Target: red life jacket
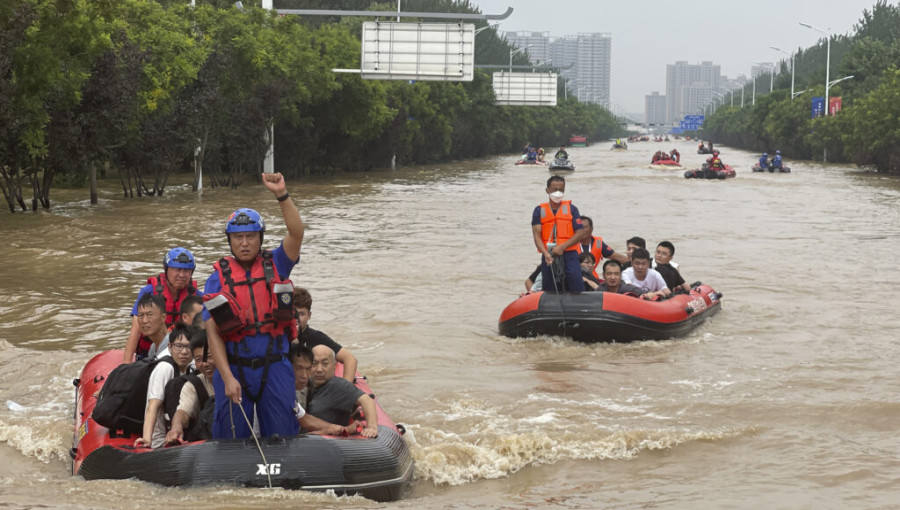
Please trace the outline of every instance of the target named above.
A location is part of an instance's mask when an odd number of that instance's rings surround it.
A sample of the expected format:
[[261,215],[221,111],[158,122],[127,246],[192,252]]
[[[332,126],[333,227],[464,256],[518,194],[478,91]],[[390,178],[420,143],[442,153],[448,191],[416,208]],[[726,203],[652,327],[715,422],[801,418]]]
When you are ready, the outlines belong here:
[[[555,242],[558,246],[569,240],[575,234],[572,222],[573,218],[571,210],[571,201],[563,200],[554,215],[549,203],[545,203],[541,204],[541,210],[542,238],[545,246],[550,242]],[[566,249],[566,251],[579,251],[580,247],[576,244]]]
[[280,276],[272,260],[272,251],[265,250],[254,260],[248,279],[247,272],[233,256],[224,257],[212,266],[218,273],[222,288],[221,292],[204,296],[205,305],[216,322],[224,341],[239,342],[247,335],[268,334],[273,338],[286,334],[288,341],[297,337],[297,328],[293,312],[293,285],[291,281]]
[[[156,276],[148,278],[147,282],[151,287],[151,295],[157,295],[162,294],[165,298],[165,319],[166,325],[170,327],[174,325],[180,315],[179,311],[182,303],[185,298],[195,294],[197,290],[197,283],[192,278],[187,288],[181,290],[177,297],[173,296],[164,272]],[[152,345],[152,341],[147,337],[142,335],[139,340],[136,352],[139,355],[146,355]]]

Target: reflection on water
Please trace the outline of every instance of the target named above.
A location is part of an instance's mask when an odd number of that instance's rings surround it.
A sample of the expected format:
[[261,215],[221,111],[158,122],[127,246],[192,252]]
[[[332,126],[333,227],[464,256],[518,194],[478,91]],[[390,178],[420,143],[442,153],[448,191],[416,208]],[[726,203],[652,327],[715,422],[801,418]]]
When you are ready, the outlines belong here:
[[[900,327],[893,293],[899,270],[888,262],[872,272],[861,269],[859,256],[882,258],[898,249],[900,180],[843,167],[791,161],[791,174],[752,174],[753,154],[721,147],[723,159],[739,171],[728,181],[688,181],[680,171],[647,169],[658,143],[634,143],[627,152],[609,151],[607,143],[569,151],[578,170],[568,176],[567,194],[613,248],[624,251],[625,239],[639,234],[651,244],[671,240],[686,281],[700,280],[725,293],[723,311],[683,340],[586,346],[561,338],[508,339],[496,335],[499,312],[522,291],[522,283],[539,259],[531,240],[530,213],[544,197],[547,169],[514,167],[515,156],[309,180],[288,185],[307,227],[300,261],[291,278],[311,291],[314,301],[312,324],[353,351],[387,411],[408,428],[419,477],[410,499],[395,506],[412,508],[564,506],[570,508],[700,507],[712,492],[733,507],[857,507],[891,507],[895,496],[886,481],[900,476],[889,431],[896,418],[898,344],[891,333]],[[42,503],[52,507],[94,507],[100,493],[105,507],[178,504],[201,508],[291,506],[376,506],[358,498],[225,488],[165,489],[135,482],[85,482],[68,476],[74,378],[92,353],[124,344],[135,292],[161,268],[162,254],[175,244],[189,247],[200,261],[195,277],[203,284],[213,262],[226,253],[223,220],[237,207],[256,207],[267,220],[266,246],[273,247],[285,232],[274,197],[260,185],[192,194],[184,184],[169,188],[163,198],[122,199],[117,182],[107,182],[99,206],[90,207],[84,190],[54,190],[52,211],[6,216],[0,227],[6,249],[0,252],[0,391],[22,409],[0,409],[4,503],[33,506],[39,486]],[[704,157],[693,153],[694,142],[671,142],[683,155],[685,168],[698,168]],[[601,506],[594,495],[607,494]]]

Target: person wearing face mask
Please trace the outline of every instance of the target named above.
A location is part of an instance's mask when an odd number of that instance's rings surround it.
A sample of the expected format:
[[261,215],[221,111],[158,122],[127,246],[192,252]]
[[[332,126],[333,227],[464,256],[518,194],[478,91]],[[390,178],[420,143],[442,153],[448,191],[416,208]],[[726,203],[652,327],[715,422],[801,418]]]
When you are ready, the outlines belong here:
[[[565,179],[557,174],[548,178],[546,192],[549,196],[549,201],[538,205],[534,210],[532,220],[533,239],[536,247],[542,255],[541,270],[544,291],[553,293],[572,292],[580,292],[584,290],[579,260],[579,246],[587,232],[583,227],[579,211],[569,200],[563,200],[565,189]],[[557,272],[563,272],[565,277],[554,278],[554,259],[556,260]]]

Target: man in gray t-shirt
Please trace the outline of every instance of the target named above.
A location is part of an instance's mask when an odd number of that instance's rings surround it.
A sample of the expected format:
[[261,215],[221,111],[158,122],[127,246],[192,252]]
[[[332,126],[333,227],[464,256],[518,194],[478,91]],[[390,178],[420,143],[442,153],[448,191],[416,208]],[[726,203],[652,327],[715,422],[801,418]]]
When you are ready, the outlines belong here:
[[366,420],[366,425],[361,434],[366,437],[377,437],[377,413],[374,400],[351,383],[345,379],[334,377],[336,363],[334,350],[325,345],[317,345],[312,349],[313,355],[312,372],[313,392],[307,409],[308,413],[328,422],[339,424],[346,424],[350,422],[350,417],[357,405],[361,406]]

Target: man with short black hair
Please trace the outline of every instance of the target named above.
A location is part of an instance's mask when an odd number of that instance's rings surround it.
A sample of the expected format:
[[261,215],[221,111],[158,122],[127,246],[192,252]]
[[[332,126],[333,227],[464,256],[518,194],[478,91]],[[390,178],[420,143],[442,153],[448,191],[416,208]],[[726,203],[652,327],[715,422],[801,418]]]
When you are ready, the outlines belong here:
[[668,241],[661,241],[656,248],[654,263],[654,269],[661,274],[668,288],[673,291],[680,289],[685,292],[690,292],[690,287],[685,281],[677,269],[670,263],[675,250],[674,245]]
[[622,272],[622,280],[627,283],[635,286],[647,291],[642,297],[646,299],[652,299],[658,296],[667,296],[671,295],[664,279],[658,272],[650,268],[650,256],[648,250],[641,248],[636,248],[632,254],[632,267],[629,268]]
[[601,236],[593,236],[593,220],[587,216],[581,216],[582,223],[586,233],[581,245],[582,252],[588,252],[592,254],[594,261],[592,272],[594,278],[599,280],[600,278],[596,271],[597,267],[604,258],[616,260],[622,264],[628,261],[627,255],[616,252],[605,242]]
[[608,260],[603,264],[602,271],[603,269],[604,282],[595,290],[620,294],[632,293],[637,296],[641,296],[647,292],[638,287],[622,282],[622,271],[621,264],[615,260]]
[[646,249],[646,242],[644,238],[638,236],[634,236],[626,241],[626,253],[628,260],[623,262],[621,262],[623,271],[631,266],[631,262],[632,256],[634,250],[640,248]]
[[165,298],[161,295],[144,294],[138,301],[135,308],[137,312],[135,318],[139,328],[139,334],[151,344],[145,354],[145,355],[151,358],[155,357],[157,353],[165,349],[168,342],[168,333],[166,328],[165,315]]
[[205,324],[202,319],[203,301],[201,296],[193,295],[183,300],[179,309],[179,322],[195,326],[205,330]]

